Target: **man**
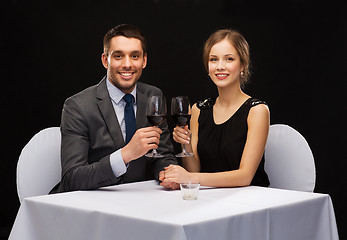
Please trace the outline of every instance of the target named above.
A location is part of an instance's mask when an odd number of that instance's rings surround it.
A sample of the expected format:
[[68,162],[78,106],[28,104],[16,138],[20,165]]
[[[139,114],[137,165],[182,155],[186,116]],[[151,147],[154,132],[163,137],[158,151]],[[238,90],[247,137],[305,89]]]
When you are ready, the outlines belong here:
[[[104,37],[104,52],[102,56],[102,64],[107,70],[107,74],[99,84],[88,88],[66,100],[62,112],[61,126],[62,140],[61,150],[62,172],[62,180],[50,193],[55,193],[68,191],[94,189],[105,186],[160,178],[159,174],[167,165],[178,164],[173,154],[173,148],[170,138],[170,134],[167,127],[167,123],[163,123],[160,128],[152,127],[146,117],[146,106],[148,97],[154,95],[162,95],[161,90],[153,86],[137,82],[147,64],[146,40],[142,32],[135,26],[124,24],[111,29]],[[162,158],[148,158],[143,155],[156,147],[160,153],[166,156]]]

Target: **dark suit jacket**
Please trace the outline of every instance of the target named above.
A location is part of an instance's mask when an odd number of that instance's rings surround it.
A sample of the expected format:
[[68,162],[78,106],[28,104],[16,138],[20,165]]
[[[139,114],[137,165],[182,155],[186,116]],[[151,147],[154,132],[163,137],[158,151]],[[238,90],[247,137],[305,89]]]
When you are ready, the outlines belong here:
[[[153,179],[158,178],[158,174],[166,166],[170,164],[178,164],[173,154],[173,148],[166,121],[160,126],[163,131],[161,135],[158,151],[165,154],[165,158],[148,158],[144,156],[136,160],[131,161],[126,173],[120,177],[116,178],[112,170],[110,163],[110,154],[121,148],[125,145],[121,131],[106,85],[106,76],[99,84],[88,88],[66,100],[62,112],[61,126],[62,140],[61,151],[62,173],[62,181],[50,192],[53,193],[78,190],[96,189],[100,187],[124,183]],[[162,95],[161,90],[155,87],[143,83],[137,82],[137,111],[136,116],[137,128],[141,128],[151,126],[146,117],[146,106],[148,97],[152,95]]]

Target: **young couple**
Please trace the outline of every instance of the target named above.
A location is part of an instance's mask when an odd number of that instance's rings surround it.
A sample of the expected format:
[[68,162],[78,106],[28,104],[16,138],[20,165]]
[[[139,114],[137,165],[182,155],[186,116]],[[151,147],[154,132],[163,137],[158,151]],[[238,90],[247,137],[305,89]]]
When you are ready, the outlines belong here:
[[[178,165],[173,153],[173,149],[166,121],[158,128],[152,127],[146,118],[146,104],[149,96],[162,94],[160,89],[138,81],[147,63],[146,40],[142,31],[133,25],[123,24],[113,28],[104,36],[104,51],[101,58],[103,66],[107,69],[107,74],[99,84],[88,88],[66,100],[63,108],[61,124],[62,142],[61,152],[62,170],[62,180],[50,193],[55,193],[68,191],[94,189],[105,186],[154,179],[158,179],[165,188],[177,189],[182,181],[196,181],[205,186],[222,187],[229,187],[253,185],[268,186],[269,181],[264,169],[264,160],[263,155],[269,128],[269,110],[266,104],[245,94],[242,90],[250,75],[249,44],[239,32],[227,29],[218,30],[209,37],[204,46],[203,58],[205,67],[211,79],[218,89],[218,97],[200,101],[193,105],[190,127],[176,127],[173,132],[173,138],[177,143],[186,144],[187,149],[194,153],[193,157],[182,158],[183,167]],[[149,150],[158,148],[164,158],[148,158],[144,156]],[[136,123],[134,132],[128,131],[126,122],[129,117],[129,108]],[[130,101],[123,97],[128,96]]]

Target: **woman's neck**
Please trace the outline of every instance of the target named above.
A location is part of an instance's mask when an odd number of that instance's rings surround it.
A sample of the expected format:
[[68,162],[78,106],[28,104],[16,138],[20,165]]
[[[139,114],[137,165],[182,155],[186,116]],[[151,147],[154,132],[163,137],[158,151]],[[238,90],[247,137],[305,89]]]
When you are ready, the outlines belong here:
[[219,95],[216,101],[217,104],[223,107],[228,107],[233,105],[236,104],[238,105],[241,102],[245,101],[245,100],[250,97],[242,91],[239,85],[236,87],[218,88],[218,91]]

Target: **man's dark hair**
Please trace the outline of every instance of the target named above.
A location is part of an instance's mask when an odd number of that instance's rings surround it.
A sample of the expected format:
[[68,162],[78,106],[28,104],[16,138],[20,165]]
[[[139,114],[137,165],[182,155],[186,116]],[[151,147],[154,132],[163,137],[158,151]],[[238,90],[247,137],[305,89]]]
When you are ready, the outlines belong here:
[[127,38],[135,38],[140,40],[141,42],[142,47],[143,51],[143,55],[145,55],[147,51],[146,52],[147,42],[145,36],[141,30],[137,27],[133,25],[129,24],[121,24],[109,30],[104,37],[103,43],[104,45],[104,52],[108,57],[110,45],[111,38],[118,36],[123,36]]

